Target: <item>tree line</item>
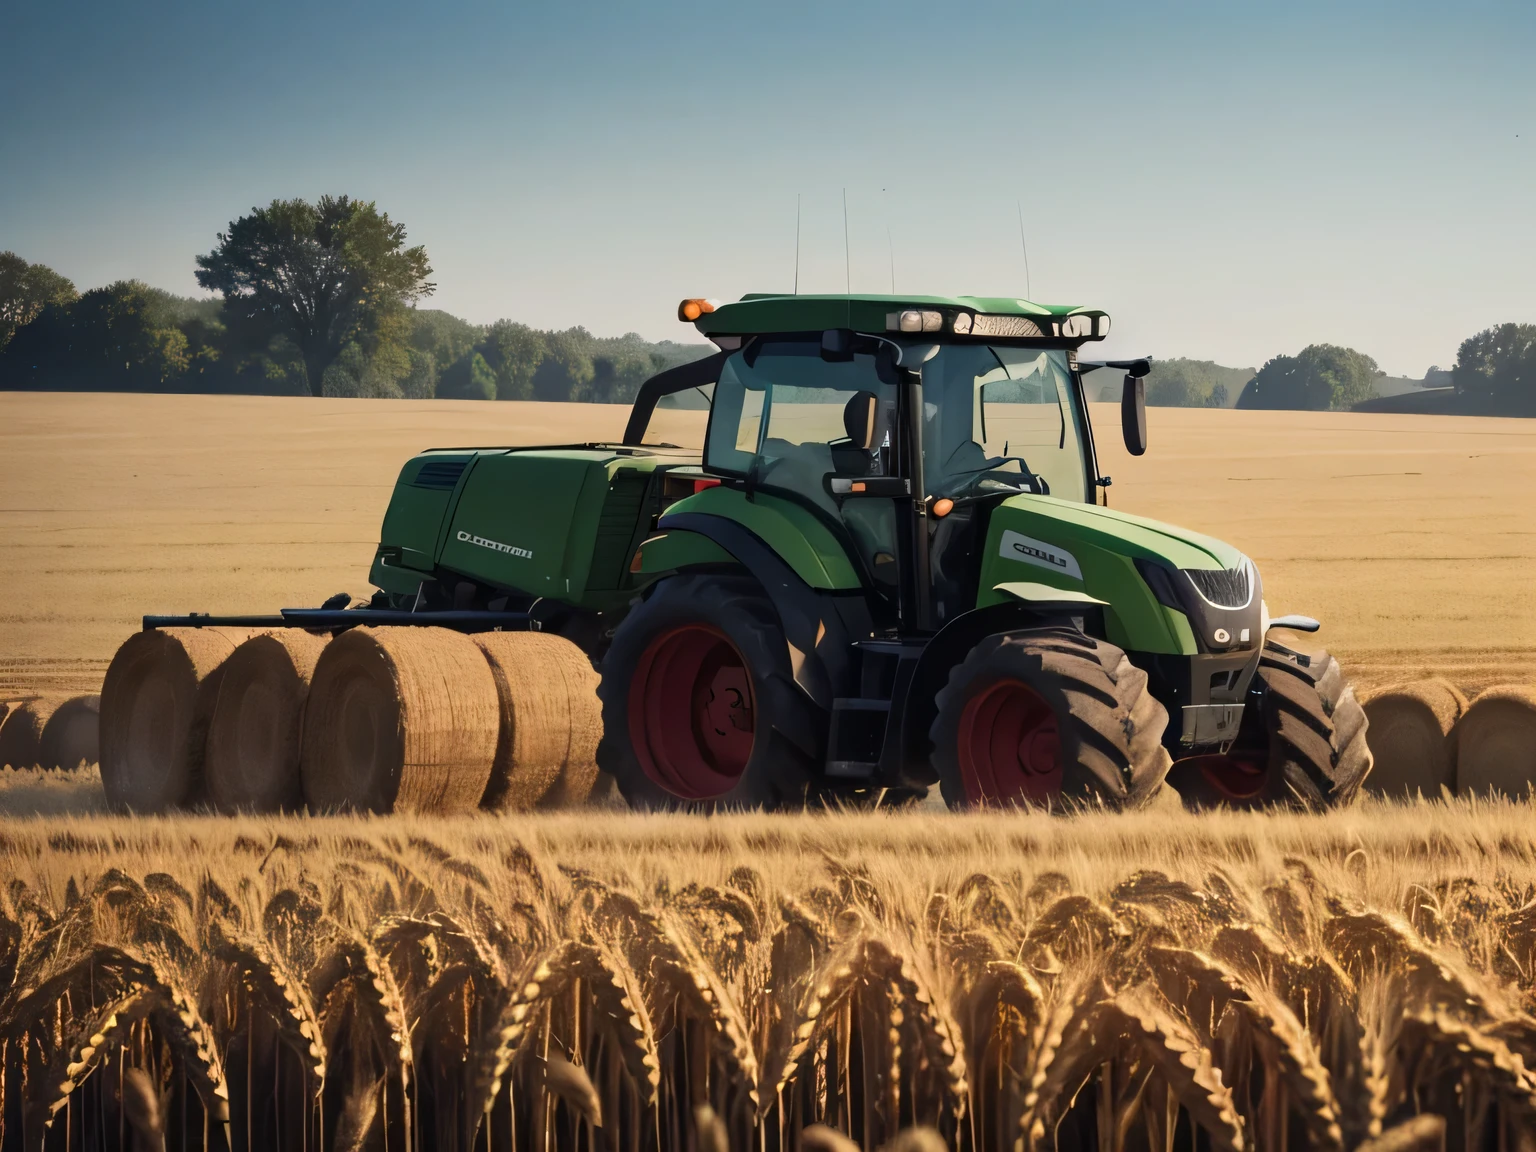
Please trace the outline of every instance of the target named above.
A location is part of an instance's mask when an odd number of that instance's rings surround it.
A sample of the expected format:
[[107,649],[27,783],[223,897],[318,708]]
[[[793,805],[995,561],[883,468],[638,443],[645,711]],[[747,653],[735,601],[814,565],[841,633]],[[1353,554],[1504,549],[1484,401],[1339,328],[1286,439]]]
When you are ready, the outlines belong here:
[[209,253],[197,257],[197,281],[217,296],[187,299],[130,279],[80,293],[68,279],[41,264],[30,264],[12,252],[0,252],[0,389],[305,394],[329,396],[628,402],[648,376],[711,351],[709,346],[647,341],[637,334],[601,339],[579,326],[562,331],[540,330],[508,320],[480,326],[419,304],[435,290],[425,248],[407,246],[404,228],[370,202],[327,196],[315,201],[276,201],[232,222]]
[[[201,299],[180,297],[130,279],[80,293],[66,277],[7,251],[0,254],[0,389],[236,392],[343,396],[628,402],[649,375],[707,353],[709,346],[648,342],[636,334],[600,339],[581,327],[549,332],[506,320],[479,326],[420,304],[436,290],[425,247],[407,245],[405,228],[369,201],[324,195],[315,202],[277,199],[232,222],[208,253],[196,257],[198,284],[215,295]],[[1318,343],[1268,361],[1257,372],[1186,359],[1155,360],[1146,387],[1153,405],[1225,407],[1256,409],[1345,409],[1376,396],[1376,383],[1384,374],[1371,357],[1352,348]],[[1455,387],[1458,410],[1536,416],[1536,325],[1507,323],[1465,339],[1449,374],[1433,370]]]

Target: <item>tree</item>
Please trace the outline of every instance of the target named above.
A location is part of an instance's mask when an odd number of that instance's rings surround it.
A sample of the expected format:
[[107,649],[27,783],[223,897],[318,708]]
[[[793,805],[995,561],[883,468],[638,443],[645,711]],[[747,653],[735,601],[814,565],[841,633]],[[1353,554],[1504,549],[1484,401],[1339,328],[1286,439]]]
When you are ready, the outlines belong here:
[[56,388],[109,391],[128,390],[151,391],[177,386],[190,365],[189,345],[185,333],[165,320],[156,291],[137,281],[122,281],[89,291],[70,303],[48,305],[31,322],[18,329],[0,362],[0,386],[24,388]]
[[1312,410],[1345,409],[1376,395],[1376,380],[1384,374],[1372,358],[1353,349],[1327,344],[1306,346],[1297,356],[1279,356],[1268,361],[1245,387],[1238,400],[1237,407],[1248,409],[1289,409]]
[[533,398],[533,379],[546,355],[545,334],[524,325],[507,320],[495,322],[480,347],[497,378],[497,400],[524,400]]
[[[1153,359],[1146,383],[1147,404],[1155,406],[1197,407],[1225,407],[1231,389],[1240,388],[1254,375],[1253,370],[1226,367],[1213,362],[1181,358]],[[1117,390],[1114,399],[1119,399]]]
[[1146,403],[1153,406],[1172,407],[1198,406],[1201,401],[1198,385],[1180,365],[1154,362],[1146,384]]
[[78,294],[71,281],[42,264],[30,264],[12,251],[0,252],[0,351],[4,350],[17,329],[32,322],[48,305],[66,305],[75,300]]
[[425,247],[405,248],[405,228],[377,210],[374,202],[355,201],[346,196],[323,196],[313,205],[301,199],[275,201],[232,222],[212,252],[197,257],[199,285],[222,294],[229,320],[268,336],[283,335],[298,349],[311,393],[321,395],[326,370],[349,344],[364,344],[374,338],[383,320],[434,290]]
[[534,399],[546,401],[580,400],[587,398],[587,390],[594,377],[594,367],[590,350],[592,339],[588,331],[579,326],[565,331],[544,334],[545,353],[533,375],[532,390]]
[[486,328],[472,324],[441,310],[420,308],[409,311],[411,324],[409,343],[414,350],[431,355],[436,365],[445,366],[454,364],[486,337]]
[[1480,332],[1464,341],[1459,347],[1457,361],[1451,372],[1452,381],[1458,393],[1478,409],[1502,415],[1536,415],[1536,325],[1507,323]]
[[438,386],[437,394],[441,397],[463,399],[488,400],[495,399],[498,394],[498,382],[495,374],[484,357],[478,352],[472,352],[449,367],[443,374]]

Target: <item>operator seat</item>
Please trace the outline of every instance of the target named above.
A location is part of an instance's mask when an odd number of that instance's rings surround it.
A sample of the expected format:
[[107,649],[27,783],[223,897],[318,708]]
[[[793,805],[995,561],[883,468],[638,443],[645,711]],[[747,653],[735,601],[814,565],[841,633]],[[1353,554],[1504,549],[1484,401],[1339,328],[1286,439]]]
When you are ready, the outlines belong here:
[[880,448],[888,441],[891,414],[889,406],[873,393],[861,390],[853,394],[844,407],[843,423],[848,443],[837,442],[831,445],[836,474],[855,476],[881,474]]

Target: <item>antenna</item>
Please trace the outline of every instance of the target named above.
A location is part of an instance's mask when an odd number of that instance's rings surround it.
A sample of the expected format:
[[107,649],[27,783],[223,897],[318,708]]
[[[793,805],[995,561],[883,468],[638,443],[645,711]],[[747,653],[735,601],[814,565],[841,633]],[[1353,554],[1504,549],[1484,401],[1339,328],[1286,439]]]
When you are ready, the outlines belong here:
[[800,252],[801,226],[801,203],[802,195],[797,192],[796,244],[795,252],[794,294],[798,296],[798,276]]
[[892,295],[896,295],[894,268],[894,248],[890,223],[890,218],[888,206],[888,201],[885,196],[886,189],[882,189],[882,206],[885,217],[890,263],[890,282]]
[[845,291],[851,294],[851,263],[849,239],[846,187],[842,189],[843,199],[843,210],[845,229]]
[[1023,251],[1024,265],[1026,276],[1026,297],[1033,302],[1032,289],[1030,283],[1030,276],[1027,252],[1027,244],[1025,237],[1024,225],[1022,214],[1021,202],[1016,199],[1016,204],[1021,242],[1021,247]]

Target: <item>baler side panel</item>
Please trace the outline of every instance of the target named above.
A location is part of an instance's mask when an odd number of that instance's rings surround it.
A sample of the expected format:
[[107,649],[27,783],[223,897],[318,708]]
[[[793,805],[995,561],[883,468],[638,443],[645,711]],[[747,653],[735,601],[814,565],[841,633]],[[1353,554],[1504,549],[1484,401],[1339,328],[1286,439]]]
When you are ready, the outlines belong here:
[[414,457],[403,466],[381,524],[380,542],[369,577],[376,587],[398,594],[413,593],[422,580],[431,578],[435,568],[440,535],[464,473],[474,466],[473,455],[452,456],[433,454]]
[[440,558],[442,567],[503,587],[566,600],[581,594],[588,573],[589,551],[576,572],[570,566],[570,544],[579,520],[595,520],[607,487],[607,475],[600,458],[514,452],[480,458],[458,501]]

